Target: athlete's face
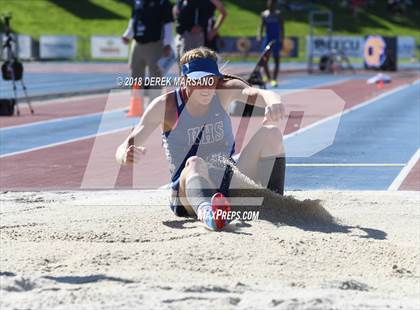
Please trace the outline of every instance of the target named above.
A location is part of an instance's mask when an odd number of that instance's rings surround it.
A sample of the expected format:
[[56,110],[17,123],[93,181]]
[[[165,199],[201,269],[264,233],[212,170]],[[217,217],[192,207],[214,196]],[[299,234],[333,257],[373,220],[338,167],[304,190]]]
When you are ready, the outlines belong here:
[[199,80],[191,81],[188,82],[186,87],[187,89],[187,93],[190,99],[199,104],[204,105],[208,105],[211,101],[214,95],[218,82],[218,78],[214,76],[209,76],[203,78]]

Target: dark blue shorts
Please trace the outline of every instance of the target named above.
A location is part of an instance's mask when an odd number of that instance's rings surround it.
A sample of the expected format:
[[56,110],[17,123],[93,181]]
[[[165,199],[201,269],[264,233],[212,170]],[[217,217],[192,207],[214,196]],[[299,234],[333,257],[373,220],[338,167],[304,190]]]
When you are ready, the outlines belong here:
[[272,52],[271,55],[276,58],[279,58],[280,56],[280,52],[282,48],[282,44],[281,44],[279,39],[275,39],[268,37],[266,37],[263,44],[263,50],[264,50],[268,43],[274,40],[275,42],[272,48]]

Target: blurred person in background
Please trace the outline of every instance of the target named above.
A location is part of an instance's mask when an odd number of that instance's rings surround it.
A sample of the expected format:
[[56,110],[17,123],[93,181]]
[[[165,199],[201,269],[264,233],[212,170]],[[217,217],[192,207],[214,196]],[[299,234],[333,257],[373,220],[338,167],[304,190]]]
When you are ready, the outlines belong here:
[[134,41],[130,53],[129,62],[132,78],[143,78],[145,75],[145,69],[148,68],[149,76],[154,77],[161,77],[161,71],[158,62],[161,57],[168,57],[172,52],[171,45],[173,37],[173,26],[172,5],[169,0],[134,0],[133,3],[132,15],[127,28],[122,37],[123,43],[128,44],[132,38]]
[[351,0],[351,6],[353,17],[357,18],[359,14],[359,13],[366,4],[366,0]]
[[285,28],[284,30],[284,20],[281,14],[280,10],[277,9],[277,4],[275,0],[267,0],[267,9],[261,13],[261,25],[259,30],[259,34],[257,39],[260,43],[265,30],[265,35],[263,43],[263,48],[265,48],[270,41],[275,41],[273,47],[271,56],[274,58],[275,66],[272,77],[268,67],[268,62],[264,67],[264,69],[266,74],[267,80],[271,80],[271,84],[273,87],[277,87],[277,80],[279,71],[280,63],[280,52],[282,48],[283,44]]
[[411,5],[412,3],[411,1],[397,0],[388,0],[387,7],[388,12],[389,12],[394,15],[403,15],[406,11],[406,7],[407,5]]
[[[176,33],[177,31],[176,44],[177,56],[178,62],[182,55],[187,51],[198,47],[203,46],[207,43],[211,44],[216,37],[220,28],[225,20],[227,13],[224,6],[220,0],[177,0],[173,10],[174,17],[176,21]],[[209,24],[214,17],[215,11],[219,11],[219,16],[211,26]]]
[[205,44],[204,46],[209,48],[214,51],[219,52],[219,47],[220,37],[217,31],[216,32],[214,36],[210,36],[208,35],[215,27],[217,21],[216,16],[216,7],[210,0],[209,3],[209,13],[210,17],[208,21],[207,29],[206,33]]

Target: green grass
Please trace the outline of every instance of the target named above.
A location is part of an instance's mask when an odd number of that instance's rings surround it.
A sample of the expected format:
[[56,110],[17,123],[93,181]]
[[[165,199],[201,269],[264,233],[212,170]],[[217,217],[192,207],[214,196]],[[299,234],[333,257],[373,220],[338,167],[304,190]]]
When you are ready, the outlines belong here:
[[[7,12],[12,12],[12,26],[15,31],[21,33],[28,34],[36,38],[43,34],[50,34],[88,36],[95,34],[102,35],[121,35],[127,25],[131,10],[130,6],[121,1],[107,0],[4,0],[0,0],[0,13]],[[87,8],[92,10],[89,14],[83,13]],[[99,12],[95,12],[99,8]]]
[[[131,0],[0,0],[0,13],[11,12],[13,16],[12,25],[14,31],[23,34],[28,34],[37,40],[41,34],[74,35],[79,36],[79,59],[88,59],[90,54],[89,39],[90,35],[121,35],[124,31],[131,13]],[[354,19],[349,10],[338,5],[342,1],[318,1],[317,9],[328,9],[334,11],[334,34],[355,34],[410,35],[416,37],[417,42],[420,42],[419,30],[420,26],[420,9],[416,7],[411,9],[402,17],[393,17],[386,10],[386,1],[376,1],[374,5],[360,12],[358,19]],[[225,36],[243,36],[256,35],[260,20],[260,13],[264,8],[266,0],[224,0],[229,15],[220,33]],[[286,35],[292,35],[301,37],[300,48],[300,53],[304,52],[304,38],[309,32],[307,12],[290,12],[284,11]],[[322,35],[322,29],[316,32]],[[3,27],[0,22],[0,33]]]
[[[34,39],[38,39],[40,35],[76,35],[79,37],[78,42],[78,60],[86,59],[90,58],[90,35],[121,35],[127,27],[128,19],[131,13],[131,7],[122,1],[106,0],[0,0],[0,13],[10,12],[12,15],[12,28],[14,32],[31,35]],[[3,25],[0,23],[0,32],[3,32]]]
[[[420,9],[418,5],[407,12],[403,17],[393,16],[386,11],[386,1],[377,1],[372,5],[361,11],[356,20],[348,9],[338,5],[341,1],[325,1],[316,1],[321,4],[313,5],[313,9],[325,9],[333,11],[334,15],[334,32],[337,34],[358,34],[363,35],[367,34],[396,35],[410,35],[419,37],[420,21]],[[221,33],[225,35],[245,35],[256,34],[260,21],[260,13],[264,8],[265,0],[241,1],[243,0],[226,0],[225,3],[230,15]],[[309,33],[308,16],[308,12],[292,12],[284,10],[286,35],[305,36]],[[325,33],[324,29],[319,29],[315,32],[319,34]],[[291,2],[303,2],[301,1],[288,1]]]

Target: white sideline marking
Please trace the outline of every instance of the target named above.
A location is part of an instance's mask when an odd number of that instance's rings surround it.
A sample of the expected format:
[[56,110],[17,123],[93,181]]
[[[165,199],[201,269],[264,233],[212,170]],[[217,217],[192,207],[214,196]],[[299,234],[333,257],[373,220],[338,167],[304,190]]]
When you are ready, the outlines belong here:
[[[288,89],[268,88],[266,89],[268,90],[276,92],[281,95],[287,95],[298,92],[304,90],[309,90],[307,89],[315,90],[319,88],[324,89],[323,87],[326,86],[334,86],[351,80],[351,77],[344,77],[346,78],[342,78],[335,81],[329,81],[311,85],[309,88],[300,88]],[[286,83],[282,85],[287,85],[287,83]]]
[[72,139],[58,142],[37,147],[11,153],[7,153],[2,155],[0,155],[0,158],[3,158],[29,152],[38,150],[48,148],[65,144],[84,140],[91,138],[102,136],[104,135],[116,133],[125,130],[133,128],[133,126],[127,126],[127,127],[115,129],[114,130],[106,131],[98,134],[92,134],[90,135]]
[[287,167],[405,167],[406,165],[402,163],[298,163],[294,164],[286,164]]
[[[331,116],[324,119],[320,120],[297,131],[290,134],[284,136],[284,140],[288,138],[303,132],[317,126],[330,120],[356,110],[374,102],[390,95],[419,83],[420,80],[416,80],[415,82],[408,84],[400,86],[392,90],[386,92],[376,97],[370,99],[356,106],[342,112],[337,113]],[[2,158],[28,152],[51,147],[68,143],[75,142],[83,140],[97,136],[101,136],[106,134],[110,134],[125,130],[128,128],[132,128],[132,126],[129,126],[95,135],[84,136],[82,137],[69,140],[41,146],[12,153],[8,153],[0,156]],[[2,130],[11,127],[1,128]],[[17,125],[20,126],[26,126],[24,125]]]
[[85,114],[66,117],[57,118],[46,120],[29,123],[18,125],[16,125],[5,127],[0,128],[0,131],[3,131],[26,127],[52,123],[57,122],[66,121],[76,119],[82,119],[88,117],[90,117],[103,114],[108,114],[112,112],[117,112],[127,110],[127,108],[122,108],[118,109],[115,109],[106,111],[90,113],[91,114]]
[[[286,164],[287,167],[406,167],[406,164],[398,163],[297,163],[293,164]],[[158,188],[161,189],[169,189],[170,187],[169,188],[170,183],[168,183]],[[234,156],[238,155],[239,154],[235,154]]]
[[[107,96],[107,94],[105,93],[101,93],[99,94],[83,94],[72,96],[61,98],[51,98],[43,100],[37,100],[31,101],[31,104],[36,107],[37,106],[41,106],[48,105],[53,104],[51,105],[63,103],[76,100],[92,99],[96,97],[100,97]],[[20,104],[24,105],[25,103],[24,102],[20,103]]]
[[[70,120],[79,118],[82,119],[88,117],[111,112],[128,110],[127,106],[126,108],[123,108],[106,111],[90,113],[91,114],[84,114],[71,116],[45,120],[23,124],[4,127],[1,127],[0,130],[7,130],[11,129],[22,128],[30,126],[50,123]],[[74,96],[66,98],[56,99],[51,99],[40,101],[36,101],[30,103],[34,106],[37,106],[51,104],[56,104],[63,103],[71,101],[87,99],[91,99],[93,98],[107,96],[107,94],[94,94],[90,95],[86,95]],[[336,81],[324,82],[315,85],[311,88],[314,88],[331,85],[332,86],[349,80],[351,78],[345,78]],[[289,91],[284,89],[285,93],[297,92],[303,89],[298,89],[294,90],[292,89]],[[272,89],[272,91],[276,91],[276,89]],[[281,93],[282,89],[278,92]]]
[[372,103],[376,101],[398,92],[415,85],[419,84],[420,80],[418,78],[415,82],[408,84],[402,85],[396,88],[386,92],[376,97],[367,100],[349,109],[337,113],[333,115],[318,121],[314,123],[289,134],[284,136],[284,140],[285,139],[289,138],[313,128],[319,125],[329,121],[335,118],[343,116],[348,113],[355,111]]
[[397,191],[400,187],[403,182],[412,169],[419,159],[420,157],[420,147],[411,158],[409,161],[394,180],[387,190],[392,191]]
[[[401,91],[409,87],[419,84],[420,80],[418,79],[413,82],[408,84],[402,85],[394,89],[388,91],[376,97],[367,100],[354,107],[338,113],[324,119],[318,121],[312,124],[300,129],[297,131],[290,134],[284,136],[284,140],[285,140],[296,135],[326,122],[333,119],[354,111],[361,108],[366,106],[376,101],[377,100],[382,99],[397,92]],[[169,189],[169,183],[158,188],[161,189]],[[239,154],[236,155],[239,156]]]
[[[79,101],[98,98],[103,97],[108,95],[104,93],[102,94],[96,94],[78,95],[62,98],[54,98],[42,100],[38,100],[32,101],[31,99],[31,104],[34,108],[47,105],[53,105],[60,104],[73,101]],[[2,127],[1,129],[5,128],[9,128],[21,126],[25,125],[27,124],[24,124],[20,125],[15,125],[6,127]],[[26,102],[19,102],[20,105],[26,105]],[[39,122],[34,122],[29,124],[36,124],[34,123],[45,122],[43,121],[37,121]]]

